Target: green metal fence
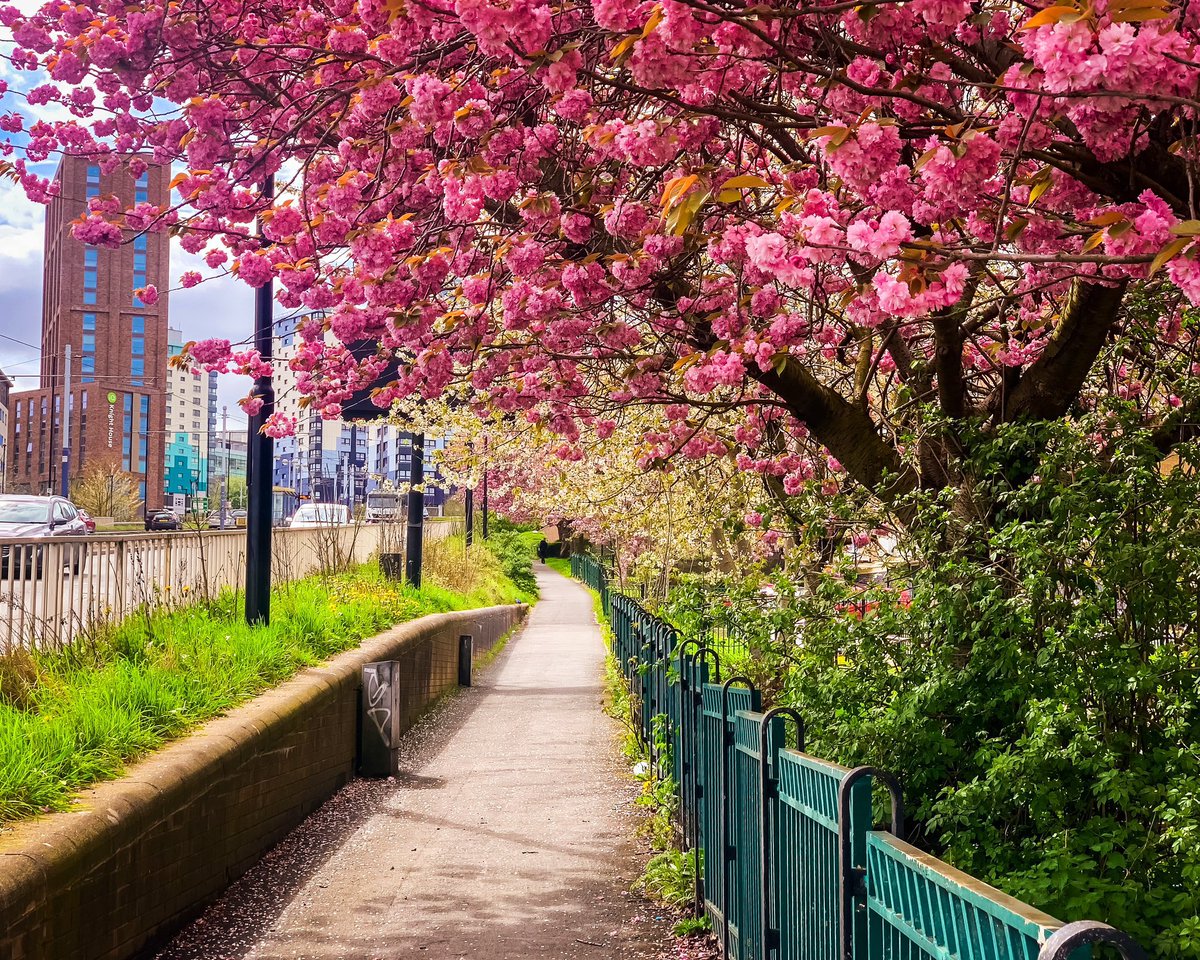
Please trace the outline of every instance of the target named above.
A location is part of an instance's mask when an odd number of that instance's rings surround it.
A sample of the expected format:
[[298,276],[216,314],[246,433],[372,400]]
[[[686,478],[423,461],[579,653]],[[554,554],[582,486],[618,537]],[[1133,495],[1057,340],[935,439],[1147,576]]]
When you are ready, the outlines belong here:
[[[1088,960],[1099,943],[1128,960],[1145,960],[1145,952],[1129,936],[1103,923],[1085,921],[1064,924],[906,843],[899,783],[890,774],[868,767],[849,769],[804,753],[804,720],[790,707],[764,708],[760,694],[745,677],[723,677],[719,653],[692,640],[681,641],[674,630],[635,600],[609,588],[607,570],[593,556],[572,556],[572,573],[599,593],[613,632],[613,648],[632,692],[634,721],[660,773],[670,773],[678,786],[682,829],[701,867],[696,907],[707,912],[729,960]],[[872,819],[872,789],[880,784],[892,795],[889,829],[876,829]]]

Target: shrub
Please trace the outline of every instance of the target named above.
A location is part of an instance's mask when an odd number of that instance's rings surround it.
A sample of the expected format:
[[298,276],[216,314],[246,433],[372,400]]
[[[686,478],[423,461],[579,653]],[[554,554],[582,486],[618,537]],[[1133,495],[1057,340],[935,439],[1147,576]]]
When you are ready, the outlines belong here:
[[[762,604],[754,584],[722,585],[719,600],[693,587],[677,591],[671,611],[678,623],[696,632],[721,619],[747,640],[738,671],[751,670],[776,700],[798,706],[807,723],[809,751],[842,763],[883,765],[900,775],[921,842],[960,868],[1064,919],[1098,918],[1130,931],[1161,957],[1200,958],[1200,697],[1198,689],[1200,618],[1195,589],[1200,577],[1200,446],[1187,445],[1175,469],[1164,469],[1149,435],[1127,420],[1123,431],[1106,428],[1107,445],[1098,450],[1087,426],[1049,425],[1027,433],[1008,429],[969,439],[992,488],[983,492],[994,513],[966,525],[937,493],[920,505],[925,536],[909,545],[922,560],[911,573],[911,605],[902,604],[894,588],[874,587],[864,599],[879,604],[865,617],[848,616],[839,606],[854,595],[847,579],[827,574],[804,587],[773,577],[780,601]],[[1000,468],[1014,447],[1035,443],[1042,459],[1039,476],[1010,478]]]
[[519,589],[530,597],[537,597],[538,590],[533,568],[536,557],[537,545],[543,539],[541,533],[536,531],[518,532],[514,530],[507,530],[491,534],[485,544],[497,559],[504,573]]

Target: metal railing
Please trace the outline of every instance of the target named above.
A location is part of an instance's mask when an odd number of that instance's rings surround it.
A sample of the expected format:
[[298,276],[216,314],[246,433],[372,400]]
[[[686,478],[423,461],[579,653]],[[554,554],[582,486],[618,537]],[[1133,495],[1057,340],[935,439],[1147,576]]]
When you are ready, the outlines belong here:
[[[745,676],[722,677],[720,655],[692,639],[680,642],[674,628],[632,599],[609,589],[606,571],[593,557],[572,557],[572,573],[601,594],[613,633],[613,650],[631,689],[632,720],[660,773],[672,775],[677,785],[682,832],[698,863],[697,909],[707,912],[729,960],[1087,960],[1092,944],[1108,944],[1126,960],[1146,960],[1143,949],[1122,931],[1095,921],[1063,923],[906,843],[899,782],[888,773],[869,767],[847,768],[804,753],[804,719],[788,706],[764,709],[761,694]],[[874,829],[871,789],[881,783],[892,797],[889,829]],[[789,729],[796,747],[786,746]]]
[[[19,648],[58,649],[143,610],[174,607],[215,598],[223,591],[245,586],[246,530],[188,531],[159,534],[128,534],[0,540],[0,656]],[[285,584],[319,572],[332,572],[367,560],[379,550],[382,525],[355,525],[302,529],[276,528],[272,533],[272,582]],[[426,539],[439,539],[461,531],[461,524],[444,522],[425,525]],[[403,528],[391,534],[403,549]]]

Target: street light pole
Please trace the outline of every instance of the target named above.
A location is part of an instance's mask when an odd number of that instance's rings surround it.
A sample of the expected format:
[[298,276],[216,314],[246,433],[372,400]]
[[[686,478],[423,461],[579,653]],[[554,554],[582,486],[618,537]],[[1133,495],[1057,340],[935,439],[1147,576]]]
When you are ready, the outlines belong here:
[[466,546],[469,547],[473,545],[474,508],[473,490],[469,485],[465,492],[465,532]]
[[[270,601],[272,483],[273,439],[263,431],[267,419],[274,411],[275,399],[272,376],[257,377],[251,395],[262,402],[258,411],[249,417],[247,477],[247,556],[245,602],[245,618],[248,623],[269,624]],[[263,362],[270,363],[273,358],[273,282],[269,280],[256,290],[255,309],[255,347]],[[274,176],[266,175],[260,196],[269,202],[274,196]],[[258,234],[262,238],[264,220],[259,217]]]
[[227,406],[223,405],[222,410],[223,469],[223,474],[220,494],[219,517],[219,526],[222,531],[226,529],[226,505],[229,494],[230,464],[230,438],[228,430]]
[[357,473],[357,423],[352,423],[350,427],[350,452],[348,462],[347,476],[349,477],[347,504],[353,518],[357,492],[356,485]]
[[408,496],[408,517],[406,543],[406,578],[415,587],[419,588],[421,584],[421,576],[423,541],[424,507],[423,483],[424,479],[424,433],[411,434],[411,459],[410,488]]
[[68,342],[65,347],[62,405],[62,431],[61,496],[65,498],[69,497],[70,432],[71,369],[72,351],[71,346]]
[[489,518],[487,456],[487,450],[488,442],[486,436],[484,439],[484,465],[482,481],[482,539],[486,541],[489,535]]

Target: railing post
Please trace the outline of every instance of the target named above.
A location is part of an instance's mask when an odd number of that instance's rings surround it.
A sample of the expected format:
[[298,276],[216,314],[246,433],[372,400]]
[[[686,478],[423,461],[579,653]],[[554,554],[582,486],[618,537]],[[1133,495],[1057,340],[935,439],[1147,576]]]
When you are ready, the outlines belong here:
[[[778,930],[774,915],[777,881],[773,844],[774,829],[778,815],[778,778],[775,772],[778,754],[782,746],[785,719],[791,719],[796,726],[798,750],[804,751],[805,725],[799,713],[791,707],[774,707],[764,714],[761,721],[759,752],[760,782],[760,860],[761,876],[760,899],[760,938],[763,960],[769,960],[778,949]],[[773,735],[777,730],[780,735],[778,739]]]
[[904,811],[899,782],[889,773],[869,766],[860,766],[848,772],[838,786],[839,874],[839,927],[841,960],[868,960],[866,897],[866,836],[871,827],[871,781],[876,778],[888,788],[891,798],[891,833],[902,840],[904,832]]
[[734,735],[729,712],[729,691],[734,684],[741,684],[753,693],[755,689],[752,680],[743,676],[732,676],[721,684],[721,741],[719,802],[721,806],[719,851],[721,859],[721,899],[722,927],[721,944],[726,957],[729,951],[732,869],[736,851],[731,841],[733,797],[729,791],[731,754],[734,744]]
[[51,540],[35,549],[32,572],[35,592],[40,584],[43,598],[41,617],[47,639],[53,638],[52,642],[55,647],[61,646],[66,640],[61,631],[60,614],[62,603],[61,593],[64,585],[62,544]]

